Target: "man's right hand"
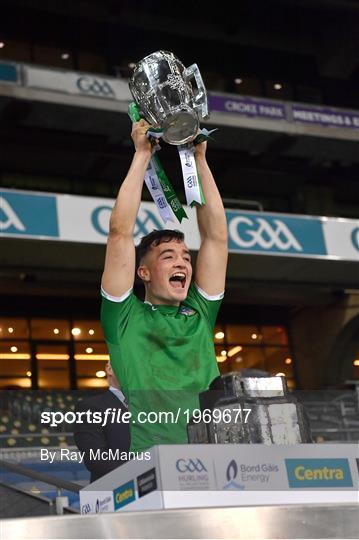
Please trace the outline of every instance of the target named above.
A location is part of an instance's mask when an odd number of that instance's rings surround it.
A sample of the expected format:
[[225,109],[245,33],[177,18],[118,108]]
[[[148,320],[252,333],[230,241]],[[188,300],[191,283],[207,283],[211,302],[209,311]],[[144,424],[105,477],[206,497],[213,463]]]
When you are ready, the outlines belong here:
[[131,136],[135,146],[136,152],[152,153],[152,146],[150,141],[146,134],[150,126],[143,118],[139,122],[133,123],[132,128]]

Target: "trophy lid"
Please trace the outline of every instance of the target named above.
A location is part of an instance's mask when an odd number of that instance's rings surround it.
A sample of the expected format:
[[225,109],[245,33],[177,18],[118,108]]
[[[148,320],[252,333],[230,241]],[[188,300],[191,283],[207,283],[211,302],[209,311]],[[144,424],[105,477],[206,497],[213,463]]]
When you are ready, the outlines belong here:
[[225,394],[230,395],[236,395],[237,397],[258,398],[272,398],[285,397],[288,393],[286,381],[285,377],[279,376],[264,375],[258,376],[254,371],[253,376],[243,375],[239,372],[232,372],[222,375],[225,389]]

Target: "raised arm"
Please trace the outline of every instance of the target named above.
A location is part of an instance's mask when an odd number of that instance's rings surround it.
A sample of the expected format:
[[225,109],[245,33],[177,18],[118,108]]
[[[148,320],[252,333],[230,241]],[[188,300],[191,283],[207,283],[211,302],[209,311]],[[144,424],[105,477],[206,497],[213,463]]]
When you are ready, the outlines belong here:
[[111,214],[104,270],[102,278],[102,287],[107,294],[116,297],[120,297],[133,287],[135,272],[135,248],[133,234],[140,203],[145,173],[151,157],[151,145],[145,134],[149,124],[142,120],[133,125],[131,134],[135,147],[135,153],[129,171],[120,188],[115,205]]
[[201,240],[201,245],[198,255],[195,273],[195,282],[204,292],[211,296],[218,295],[224,291],[228,254],[228,238],[226,217],[221,197],[210,169],[206,160],[206,149],[207,143],[205,142],[196,146],[195,152],[196,164],[201,180],[206,204],[202,206],[197,206],[197,217]]

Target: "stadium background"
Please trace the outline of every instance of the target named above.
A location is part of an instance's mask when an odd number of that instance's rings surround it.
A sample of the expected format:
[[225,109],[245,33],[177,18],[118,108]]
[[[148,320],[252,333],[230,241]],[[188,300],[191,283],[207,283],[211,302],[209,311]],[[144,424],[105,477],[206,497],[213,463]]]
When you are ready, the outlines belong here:
[[[227,209],[244,212],[258,233],[258,217],[268,221],[274,239],[272,248],[236,249],[230,256],[226,294],[214,336],[220,369],[224,372],[253,367],[287,375],[289,387],[305,394],[313,406],[312,421],[317,422],[318,438],[340,440],[354,437],[352,419],[355,381],[359,381],[359,273],[358,208],[358,123],[348,127],[326,122],[294,122],[292,117],[278,121],[274,113],[248,114],[252,103],[292,114],[296,103],[304,108],[359,118],[358,2],[347,0],[282,0],[242,2],[235,8],[228,2],[219,7],[199,2],[195,10],[175,4],[103,1],[58,2],[7,0],[0,1],[0,179],[2,191],[0,255],[0,385],[3,391],[0,441],[20,461],[26,458],[15,449],[73,444],[65,425],[59,433],[42,431],[37,415],[45,407],[72,407],[77,397],[73,391],[88,391],[106,386],[103,371],[107,353],[99,323],[99,286],[104,256],[105,243],[86,239],[76,242],[27,237],[4,225],[9,217],[3,201],[16,204],[16,197],[46,193],[95,198],[99,204],[114,198],[131,161],[132,147],[125,89],[134,63],[156,49],[172,50],[185,64],[198,63],[212,102],[212,115],[205,127],[219,127],[207,155]],[[317,225],[319,216],[348,219],[333,224],[347,223],[352,236],[351,257],[316,256],[315,250],[299,258],[292,250],[275,248],[274,218],[290,227],[290,218],[304,218]],[[179,162],[174,148],[164,145],[160,155],[167,172],[182,198]],[[306,228],[296,239],[305,244],[312,233]],[[69,478],[86,478],[85,472],[76,470]],[[330,422],[325,425],[323,407],[328,406]],[[220,109],[226,99],[231,101],[232,110]],[[138,227],[152,227],[154,222],[142,221]],[[30,197],[20,204],[32,206]],[[144,189],[144,201],[151,200]]]

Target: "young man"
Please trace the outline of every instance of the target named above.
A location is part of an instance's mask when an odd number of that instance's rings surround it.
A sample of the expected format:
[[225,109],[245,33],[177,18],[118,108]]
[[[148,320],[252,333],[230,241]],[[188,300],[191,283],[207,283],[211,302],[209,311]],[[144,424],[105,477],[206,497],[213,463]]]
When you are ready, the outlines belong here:
[[[145,237],[138,248],[139,264],[137,273],[145,285],[145,302],[140,302],[132,292],[136,260],[133,234],[140,203],[144,177],[151,155],[151,145],[145,134],[149,125],[143,120],[133,125],[132,136],[135,147],[135,154],[129,171],[121,187],[111,216],[102,286],[103,301],[101,319],[113,369],[120,380],[132,414],[131,433],[131,451],[141,451],[156,444],[187,443],[186,425],[194,409],[199,407],[198,393],[207,389],[213,379],[219,375],[213,344],[213,329],[224,291],[227,257],[227,223],[221,198],[206,160],[206,142],[195,147],[196,164],[201,178],[206,204],[197,208],[197,216],[201,239],[193,283],[190,255],[182,234],[177,231],[157,231]],[[170,414],[159,417],[161,410]]]

